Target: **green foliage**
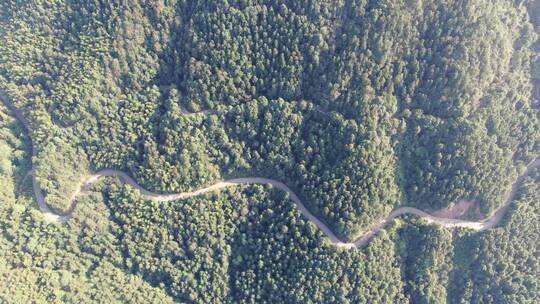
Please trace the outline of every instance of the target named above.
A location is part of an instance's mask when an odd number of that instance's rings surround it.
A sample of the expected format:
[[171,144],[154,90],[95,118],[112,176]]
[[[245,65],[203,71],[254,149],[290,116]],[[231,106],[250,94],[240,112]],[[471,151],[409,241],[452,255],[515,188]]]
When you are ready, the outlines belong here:
[[456,270],[453,281],[450,285],[449,302],[462,303],[472,302],[479,303],[535,303],[540,296],[540,260],[538,242],[540,235],[540,170],[535,170],[531,177],[524,181],[519,194],[514,203],[513,211],[506,219],[506,223],[503,227],[475,235],[467,235],[455,245],[456,257],[455,264]]
[[429,303],[460,302],[491,303],[533,302],[538,297],[538,176],[528,179],[503,228],[475,235],[445,231],[408,220],[376,237],[365,250],[344,252],[331,247],[280,191],[263,187],[245,187],[179,202],[162,203],[146,202],[134,190],[108,179],[94,188],[93,194],[81,196],[73,218],[66,226],[46,225],[33,203],[27,173],[34,162],[35,174],[50,207],[59,212],[68,212],[72,195],[89,172],[105,168],[125,169],[145,188],[157,192],[188,192],[230,177],[263,176],[283,181],[342,239],[352,239],[402,204],[431,210],[447,207],[462,199],[475,201],[486,216],[501,206],[512,183],[530,161],[540,156],[540,56],[538,0],[513,3],[507,0],[343,1],[242,0],[212,1],[161,0],[151,1],[9,1],[0,2],[0,88],[24,117],[25,129],[0,106],[0,300],[6,302],[182,302]]
[[453,253],[452,238],[451,232],[443,228],[419,225],[405,226],[399,233],[399,252],[403,259],[402,274],[406,280],[405,291],[409,294],[412,303],[446,303],[447,297],[447,288],[449,280],[449,274],[452,269],[452,257]]
[[[221,1],[159,1],[154,4],[88,1],[59,1],[49,4],[8,2],[3,4],[1,86],[27,117],[38,150],[36,175],[49,195],[47,200],[56,210],[66,210],[62,204],[78,178],[88,158],[90,169],[115,168],[128,170],[146,188],[162,192],[177,192],[199,188],[226,177],[259,174],[279,179],[294,187],[311,208],[343,238],[352,238],[401,203],[438,210],[462,199],[476,200],[486,215],[496,209],[524,164],[538,156],[539,122],[533,96],[536,54],[531,51],[536,35],[524,12],[503,1],[438,1],[418,3],[349,1],[335,3],[284,1]],[[187,116],[186,111],[212,110]]]
[[38,157],[41,161],[36,165],[36,178],[40,186],[46,194],[46,203],[54,210],[60,213],[67,213],[70,208],[72,194],[76,192],[88,174],[88,162],[85,153],[80,149],[75,148],[67,143],[56,140],[48,143],[39,152]]
[[143,278],[153,285],[162,287],[175,299],[182,302],[213,303],[337,302],[348,303],[405,302],[406,297],[402,292],[398,262],[400,257],[390,254],[381,259],[380,252],[393,252],[393,244],[387,235],[371,244],[365,253],[361,251],[344,251],[334,248],[314,225],[302,217],[297,209],[281,191],[263,186],[242,187],[204,197],[166,203],[146,202],[129,187],[106,183],[105,196],[111,209],[111,218],[118,226],[114,234],[125,257],[124,264],[127,270]]

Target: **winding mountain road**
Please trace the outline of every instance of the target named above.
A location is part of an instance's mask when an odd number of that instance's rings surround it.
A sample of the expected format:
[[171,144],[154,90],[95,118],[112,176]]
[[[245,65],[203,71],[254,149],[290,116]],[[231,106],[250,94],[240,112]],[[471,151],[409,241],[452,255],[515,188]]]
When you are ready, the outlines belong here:
[[[111,176],[120,178],[124,182],[139,190],[144,197],[150,200],[163,202],[189,198],[228,187],[246,184],[269,184],[289,194],[291,199],[296,205],[302,215],[312,222],[329,238],[333,245],[346,249],[362,247],[382,229],[392,222],[395,218],[405,214],[415,214],[430,223],[434,223],[449,228],[463,227],[479,231],[492,228],[498,225],[512,202],[523,179],[534,169],[540,166],[540,159],[536,159],[528,165],[524,173],[517,178],[504,204],[492,216],[481,221],[469,221],[457,219],[437,217],[414,207],[401,207],[394,210],[386,217],[367,231],[358,236],[354,242],[343,242],[318,218],[311,213],[297,195],[286,185],[278,180],[262,177],[251,177],[231,179],[218,182],[208,187],[191,192],[164,194],[155,193],[145,189],[126,173],[120,170],[104,169],[88,177],[85,181],[72,196],[72,208],[74,198],[84,190],[84,186],[91,184],[103,177]],[[33,164],[31,172],[34,192],[39,208],[47,220],[55,222],[66,222],[72,217],[73,207],[67,215],[60,215],[53,212],[47,205],[42,191],[35,177]],[[6,106],[24,126],[28,130],[29,125],[22,112],[13,105],[5,93],[0,90],[0,98]],[[32,140],[32,156],[36,156],[36,148]]]

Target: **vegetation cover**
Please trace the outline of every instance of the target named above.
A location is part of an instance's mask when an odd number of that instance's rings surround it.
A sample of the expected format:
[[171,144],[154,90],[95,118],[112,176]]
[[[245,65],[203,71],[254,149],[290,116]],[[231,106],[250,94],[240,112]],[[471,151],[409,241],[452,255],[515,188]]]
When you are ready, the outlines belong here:
[[[192,191],[230,177],[264,176],[285,182],[340,238],[352,240],[401,205],[436,210],[454,206],[461,199],[475,202],[478,208],[467,216],[477,219],[488,216],[502,205],[512,184],[530,162],[540,157],[540,63],[538,35],[540,1],[366,1],[356,0],[266,1],[99,1],[3,1],[0,5],[0,92],[22,112],[29,125],[27,131],[3,103],[0,109],[0,300],[7,302],[100,302],[295,303],[446,303],[532,303],[540,297],[539,239],[540,173],[535,169],[520,186],[501,227],[478,233],[440,228],[413,217],[400,218],[360,250],[335,249],[319,230],[301,215],[284,192],[266,186],[241,186],[189,199],[165,203],[145,201],[139,192],[111,177],[94,184],[86,194],[79,196],[73,218],[64,225],[47,223],[36,208],[28,171],[32,168],[49,206],[61,214],[70,211],[71,197],[87,174],[106,168],[122,169],[147,189],[163,193]],[[32,156],[30,138],[37,150]]]

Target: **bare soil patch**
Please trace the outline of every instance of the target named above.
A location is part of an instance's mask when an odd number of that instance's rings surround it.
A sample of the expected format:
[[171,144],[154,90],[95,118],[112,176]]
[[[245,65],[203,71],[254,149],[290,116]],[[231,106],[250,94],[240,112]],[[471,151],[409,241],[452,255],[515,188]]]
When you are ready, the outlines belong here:
[[456,204],[448,208],[443,209],[431,212],[432,215],[438,217],[442,218],[459,219],[464,219],[472,208],[476,209],[477,213],[479,210],[476,202],[462,199]]

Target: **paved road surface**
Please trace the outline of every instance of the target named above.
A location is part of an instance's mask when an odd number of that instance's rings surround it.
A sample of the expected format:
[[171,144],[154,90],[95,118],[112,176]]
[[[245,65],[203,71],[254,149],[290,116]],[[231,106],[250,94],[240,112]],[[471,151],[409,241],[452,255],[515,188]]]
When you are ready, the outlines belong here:
[[[359,236],[354,242],[343,242],[318,218],[311,213],[295,193],[286,185],[278,180],[262,177],[251,177],[231,179],[218,182],[208,187],[191,192],[164,194],[154,193],[145,189],[126,173],[120,170],[108,169],[102,170],[89,177],[72,196],[72,200],[83,190],[84,186],[94,183],[100,178],[110,176],[119,177],[122,181],[139,190],[145,198],[155,201],[171,201],[189,198],[228,187],[246,184],[269,184],[289,194],[291,199],[306,218],[312,222],[324,233],[335,246],[348,249],[362,247],[375,235],[395,218],[405,214],[414,214],[424,219],[429,223],[433,223],[449,228],[462,227],[480,231],[497,226],[500,222],[514,198],[522,181],[532,170],[540,165],[540,158],[529,164],[525,172],[517,178],[503,206],[490,217],[481,221],[470,221],[448,218],[436,217],[422,210],[412,207],[401,207],[395,210],[373,227]],[[58,222],[65,222],[69,220],[73,212],[72,207],[70,213],[63,215],[55,214],[47,205],[42,191],[35,178],[35,174],[32,175],[34,193],[40,209],[47,220]],[[21,111],[12,104],[4,93],[0,90],[0,98],[3,102],[14,114],[19,121],[28,129],[28,123]],[[32,143],[32,155],[35,156],[36,150]],[[30,172],[34,173],[34,166]]]

